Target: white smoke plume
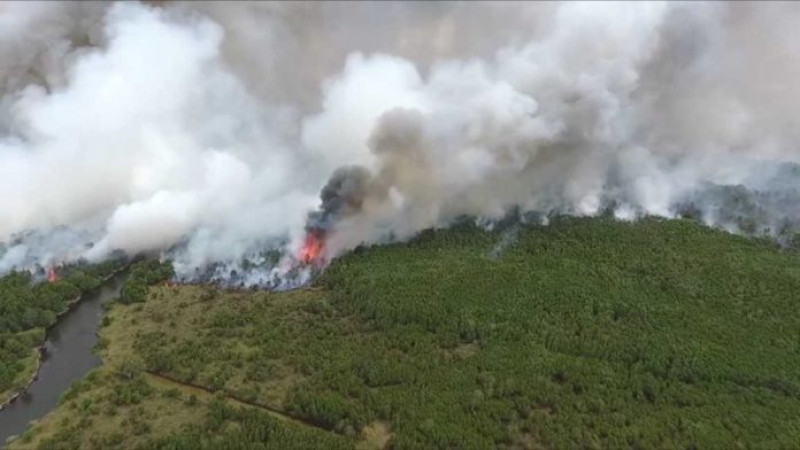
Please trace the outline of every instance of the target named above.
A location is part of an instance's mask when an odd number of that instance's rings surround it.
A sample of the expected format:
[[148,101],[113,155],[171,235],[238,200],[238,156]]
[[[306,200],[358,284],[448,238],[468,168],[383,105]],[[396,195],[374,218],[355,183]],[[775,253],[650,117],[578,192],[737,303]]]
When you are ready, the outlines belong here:
[[[534,3],[204,2],[96,3],[0,3],[0,271],[79,260],[100,261],[114,252],[163,254],[174,258],[179,277],[272,286],[285,270],[276,265],[282,251],[295,252],[302,241],[310,213],[321,207],[319,193],[329,180],[347,187],[349,209],[325,225],[329,259],[360,244],[407,238],[425,228],[443,226],[464,215],[497,220],[512,211],[593,215],[610,208],[622,220],[649,214],[671,217],[690,210],[709,224],[740,231],[778,235],[800,224],[800,117],[795,113],[800,100],[800,31],[800,7],[791,3]],[[341,182],[356,173],[357,184]]]

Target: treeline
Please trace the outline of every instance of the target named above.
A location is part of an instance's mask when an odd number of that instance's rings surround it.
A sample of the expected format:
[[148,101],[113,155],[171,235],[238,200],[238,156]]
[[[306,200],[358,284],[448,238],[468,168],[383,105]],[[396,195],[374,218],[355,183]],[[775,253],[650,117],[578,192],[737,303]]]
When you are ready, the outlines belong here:
[[171,261],[145,260],[133,264],[131,268],[130,273],[122,288],[119,301],[124,304],[140,303],[146,300],[147,294],[147,286],[168,280],[174,277],[174,270]]

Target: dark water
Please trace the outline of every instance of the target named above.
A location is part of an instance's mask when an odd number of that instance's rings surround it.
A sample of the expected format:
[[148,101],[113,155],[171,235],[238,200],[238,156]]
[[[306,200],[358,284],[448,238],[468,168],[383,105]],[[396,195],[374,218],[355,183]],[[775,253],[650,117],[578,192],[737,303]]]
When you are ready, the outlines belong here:
[[70,311],[60,318],[59,322],[48,331],[44,356],[38,378],[18,399],[0,412],[0,448],[4,445],[9,436],[21,434],[26,429],[30,421],[41,418],[55,407],[61,395],[76,381],[101,364],[100,359],[91,352],[97,340],[97,334],[103,313],[102,303],[117,296],[124,280],[124,275],[120,274],[111,279],[96,291],[85,294],[81,301]]

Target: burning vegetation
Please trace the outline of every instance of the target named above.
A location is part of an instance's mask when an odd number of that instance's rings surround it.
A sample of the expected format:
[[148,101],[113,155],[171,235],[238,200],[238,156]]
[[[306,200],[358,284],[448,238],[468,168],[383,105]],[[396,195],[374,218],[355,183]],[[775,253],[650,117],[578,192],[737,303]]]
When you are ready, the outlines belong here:
[[367,192],[370,175],[366,169],[358,166],[347,166],[336,170],[321,191],[320,196],[321,204],[319,210],[309,213],[305,230],[306,234],[302,245],[296,257],[300,264],[317,268],[323,268],[329,261],[327,241],[340,219],[360,211],[365,196]]
[[321,229],[312,229],[307,232],[303,245],[300,250],[298,259],[302,264],[318,266],[324,265],[325,257],[324,253],[325,249],[325,231]]
[[58,275],[57,270],[55,266],[51,267],[47,270],[47,281],[51,283],[58,281]]

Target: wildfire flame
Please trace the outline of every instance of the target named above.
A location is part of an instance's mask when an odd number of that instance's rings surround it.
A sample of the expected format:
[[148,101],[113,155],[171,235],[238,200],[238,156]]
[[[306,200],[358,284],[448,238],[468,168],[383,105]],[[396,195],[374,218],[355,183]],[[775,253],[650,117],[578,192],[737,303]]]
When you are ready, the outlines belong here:
[[302,264],[318,264],[322,261],[325,245],[323,232],[318,230],[313,230],[308,232],[299,253],[299,259]]
[[47,278],[48,282],[53,283],[57,281],[58,281],[58,275],[55,267],[52,267],[47,270]]

